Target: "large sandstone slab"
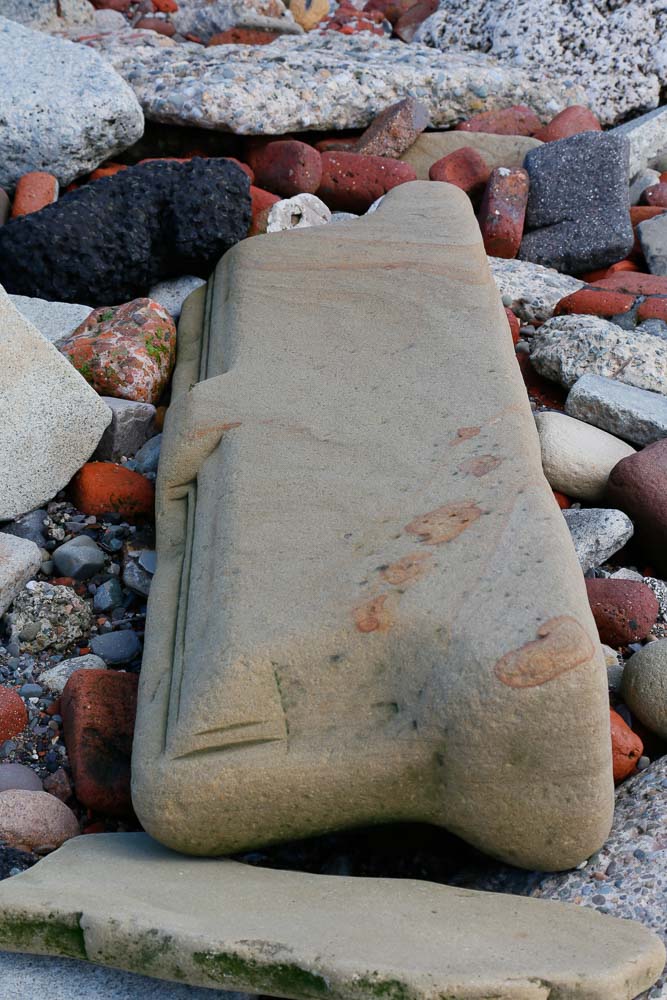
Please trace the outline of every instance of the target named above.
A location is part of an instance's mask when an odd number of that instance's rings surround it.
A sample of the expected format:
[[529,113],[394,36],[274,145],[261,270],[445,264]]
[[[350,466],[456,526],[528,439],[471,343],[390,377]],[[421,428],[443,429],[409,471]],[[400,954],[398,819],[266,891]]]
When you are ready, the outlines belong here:
[[250,867],[231,861],[178,857],[142,834],[114,834],[76,838],[33,868],[0,884],[0,946],[7,949],[61,954],[199,986],[218,987],[306,1000],[374,1000],[382,998],[473,1000],[543,1000],[555,996],[577,1000],[630,1000],[657,978],[664,962],[664,948],[657,937],[637,923],[616,920],[578,907],[436,885],[425,881],[322,876]]
[[404,46],[369,33],[347,36],[334,31],[282,37],[267,46],[215,46],[207,48],[191,43],[168,45],[145,32],[100,36],[90,42],[133,87],[146,115],[151,120],[206,127],[247,134],[364,127],[383,109],[410,95],[417,98],[428,108],[433,127],[448,126],[479,111],[527,102],[547,119],[568,104],[584,102],[585,94],[572,83],[564,84],[544,74],[538,82],[518,67],[506,68],[482,54],[441,53],[422,45]]
[[602,844],[611,823],[612,791],[606,674],[580,571],[566,526],[542,473],[539,444],[502,308],[468,197],[451,185],[415,182],[390,191],[378,211],[356,222],[253,238],[226,253],[205,295],[198,291],[186,303],[179,331],[179,358],[161,455],[157,506],[158,568],[152,584],[133,764],[134,805],[147,831],[167,845],[188,853],[220,854],[371,821],[419,820],[445,826],[489,853],[522,865],[552,870],[576,864]]
[[429,180],[429,168],[439,159],[463,147],[473,147],[483,158],[489,167],[522,167],[527,152],[542,145],[539,140],[525,136],[511,136],[461,131],[423,132],[415,142],[400,158],[412,166],[419,180]]
[[0,286],[0,434],[0,472],[2,479],[0,494],[0,521],[14,519],[53,498],[67,483],[92,454],[112,416],[111,411],[64,356],[58,352],[16,308]]

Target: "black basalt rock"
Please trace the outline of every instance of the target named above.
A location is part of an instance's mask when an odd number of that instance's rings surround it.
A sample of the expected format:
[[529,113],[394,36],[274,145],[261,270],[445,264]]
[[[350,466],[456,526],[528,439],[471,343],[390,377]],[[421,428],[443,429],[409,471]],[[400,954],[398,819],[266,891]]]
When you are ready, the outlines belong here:
[[224,159],[194,159],[186,163],[160,162],[142,164],[81,187],[39,211],[13,220],[0,228],[0,282],[8,292],[52,300],[88,304],[92,306],[114,305],[145,295],[152,284],[164,279],[189,274],[207,278],[223,254],[247,235],[252,211],[248,177],[238,166]]

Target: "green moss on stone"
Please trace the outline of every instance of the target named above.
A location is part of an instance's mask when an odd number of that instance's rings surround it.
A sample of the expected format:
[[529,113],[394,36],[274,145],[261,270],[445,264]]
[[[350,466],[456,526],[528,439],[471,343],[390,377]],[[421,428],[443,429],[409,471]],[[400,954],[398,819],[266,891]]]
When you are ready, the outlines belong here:
[[407,986],[398,980],[392,979],[386,980],[370,978],[358,978],[355,983],[356,989],[362,994],[380,998],[380,1000],[411,1000],[413,995]]
[[4,922],[0,923],[0,947],[15,951],[33,952],[37,950],[61,956],[83,959],[87,958],[83,932],[79,924],[78,917],[73,917],[71,924],[54,915],[50,918],[41,919],[30,919],[5,917]]
[[330,991],[324,978],[300,967],[293,963],[263,963],[234,954],[200,952],[193,955],[193,961],[212,981],[229,988],[231,985],[257,993],[268,993],[281,996],[323,997]]

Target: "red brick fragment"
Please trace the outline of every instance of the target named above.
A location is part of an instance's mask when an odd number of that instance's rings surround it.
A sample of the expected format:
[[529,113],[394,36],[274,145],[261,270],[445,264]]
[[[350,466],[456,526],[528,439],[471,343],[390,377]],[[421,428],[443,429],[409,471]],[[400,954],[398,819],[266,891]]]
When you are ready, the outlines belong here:
[[16,736],[23,731],[29,721],[24,701],[16,691],[4,686],[0,686],[0,744]]
[[640,206],[630,206],[630,216],[633,227],[636,226],[642,222],[661,214],[666,210],[662,207],[658,206]]
[[368,32],[382,37],[391,34],[391,25],[385,19],[381,12],[374,10],[363,12],[358,9],[349,0],[341,0],[340,4],[331,16],[321,21],[321,31],[336,31],[346,35]]
[[254,158],[254,172],[257,185],[262,188],[283,198],[289,198],[301,193],[315,193],[319,187],[322,177],[322,163],[320,153],[310,145],[296,140],[280,140],[266,145]]
[[266,45],[271,43],[279,37],[279,33],[273,31],[256,28],[234,27],[215,34],[208,41],[207,45],[212,46],[230,44],[257,45]]
[[117,512],[125,519],[132,521],[153,515],[154,497],[154,488],[152,483],[143,476],[116,463],[104,462],[90,462],[85,464],[72,480],[69,486],[69,493],[75,507],[84,513],[97,516],[110,512]]
[[612,289],[636,295],[662,295],[667,294],[667,276],[655,275],[638,272],[620,271],[594,283],[591,287],[598,288]]
[[253,185],[250,186],[251,205],[251,224],[248,232],[248,236],[252,236],[266,232],[266,226],[268,214],[272,206],[281,200],[278,196]]
[[582,280],[590,283],[598,281],[619,271],[629,271],[638,272],[642,270],[634,260],[625,259],[615,263],[609,267],[586,273],[582,276]]
[[572,503],[571,499],[567,496],[561,492],[553,490],[553,494],[556,501],[560,509],[568,509],[571,507]]
[[667,182],[661,182],[645,188],[641,197],[644,204],[651,207],[656,207],[667,208]]
[[593,315],[603,317],[608,317],[625,313],[632,309],[635,299],[635,295],[622,292],[598,288],[585,287],[565,297],[558,302],[554,311],[554,315]]
[[96,9],[110,9],[126,13],[134,1],[135,0],[90,0]]
[[505,307],[505,312],[509,325],[513,343],[516,345],[520,338],[520,323],[518,318],[511,309]]
[[175,13],[178,9],[178,4],[173,0],[152,0],[152,4],[154,11],[164,13]]
[[521,244],[529,189],[529,180],[527,172],[522,168],[509,168],[499,167],[491,172],[479,213],[479,223],[486,251],[489,255],[509,259],[515,257]]
[[380,12],[386,20],[393,25],[415,5],[415,0],[368,0],[363,9],[366,12],[371,11]]
[[315,142],[315,147],[320,153],[329,152],[354,152],[356,145],[356,138],[344,139],[339,139],[329,138]]
[[23,175],[18,181],[15,192],[11,216],[14,218],[35,212],[56,201],[58,197],[59,187],[57,178],[48,172],[35,171]]
[[407,43],[412,41],[420,25],[438,9],[439,4],[439,0],[419,0],[413,5],[403,14],[399,18],[394,25],[394,33],[398,38]]
[[66,684],[62,697],[63,730],[65,743],[72,769],[76,798],[86,807],[104,815],[133,818],[130,788],[130,765],[136,710],[138,675],[118,671],[93,669],[76,671]]
[[667,296],[651,296],[646,298],[639,304],[637,312],[637,321],[640,322],[646,319],[659,319],[667,322]]
[[388,107],[378,114],[357,141],[355,151],[366,156],[372,155],[398,158],[413,145],[418,137],[430,123],[430,112],[422,103],[410,96]]
[[483,112],[455,126],[455,130],[510,135],[517,135],[530,136],[542,128],[542,123],[534,111],[525,105],[518,105],[506,109]]
[[416,179],[415,171],[409,164],[383,157],[369,156],[343,152],[338,153],[331,152],[322,154],[322,181],[316,195],[323,200],[331,210],[364,213],[375,200],[396,186]]
[[114,175],[124,170],[128,169],[127,165],[111,162],[109,162],[94,170],[90,175],[89,180],[93,181]]
[[430,180],[450,183],[462,189],[473,199],[482,195],[490,177],[491,170],[482,156],[474,149],[470,147],[463,147],[437,160],[429,169],[429,176]]
[[529,397],[541,405],[563,412],[567,391],[560,386],[546,379],[533,368],[528,354],[522,352],[515,354]]
[[586,131],[601,131],[601,125],[597,117],[586,107],[579,105],[573,105],[566,108],[558,114],[546,125],[536,131],[533,136],[543,142],[556,141]]

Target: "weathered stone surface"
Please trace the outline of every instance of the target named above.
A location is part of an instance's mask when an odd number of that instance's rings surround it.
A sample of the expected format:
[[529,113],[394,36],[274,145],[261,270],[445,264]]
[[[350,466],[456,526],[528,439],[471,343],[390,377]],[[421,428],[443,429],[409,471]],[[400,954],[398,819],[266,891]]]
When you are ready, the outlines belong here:
[[104,552],[100,549],[92,538],[84,534],[74,537],[54,550],[53,555],[53,561],[59,576],[82,580],[88,579],[104,569],[105,557]]
[[0,492],[0,519],[13,519],[55,496],[93,452],[111,418],[110,411],[72,366],[15,308],[0,287],[0,400],[3,416],[0,426],[0,454],[2,458],[2,488]]
[[470,147],[479,153],[491,169],[498,167],[522,167],[527,151],[542,145],[538,140],[524,136],[510,136],[487,133],[477,133],[449,131],[447,132],[426,132],[419,136],[415,142],[400,158],[412,166],[419,180],[428,180],[430,167],[439,159],[461,148]]
[[[103,36],[91,43],[134,88],[148,119],[222,129],[247,134],[279,134],[310,129],[335,129],[365,127],[382,109],[408,96],[415,96],[427,107],[434,127],[451,125],[481,108],[480,92],[484,90],[484,106],[500,108],[512,103],[527,102],[550,116],[567,104],[584,100],[578,86],[561,86],[543,72],[539,83],[519,68],[506,69],[482,54],[441,54],[418,44],[407,50],[393,42],[366,32],[351,36],[332,31],[278,39],[268,46],[217,46],[206,48],[188,43],[175,46],[126,45],[117,37]],[[313,97],[313,81],[318,83]]]
[[43,686],[56,693],[61,694],[70,678],[77,670],[105,670],[106,664],[102,658],[94,654],[89,654],[64,660],[63,660],[39,675],[39,683]]
[[640,171],[646,168],[657,168],[663,171],[667,166],[667,110],[662,107],[642,115],[614,128],[612,134],[626,138],[629,143],[629,165],[630,177],[634,178]]
[[121,458],[134,456],[149,438],[154,426],[156,411],[154,406],[148,403],[110,397],[103,397],[104,401],[109,407],[112,413],[112,421],[105,431],[93,457],[99,461],[119,462]]
[[0,16],[0,147],[2,151],[0,166],[0,185],[12,188],[22,175],[34,170],[43,170],[54,174],[63,186],[128,146],[141,137],[143,130],[143,115],[131,88],[95,53],[81,45],[34,31]]
[[15,597],[23,587],[39,570],[42,560],[42,556],[39,548],[33,541],[0,531],[0,616],[4,613]]
[[10,295],[9,297],[16,308],[50,342],[57,346],[88,318],[92,307],[73,303],[54,302],[22,295]]
[[42,782],[36,773],[30,768],[24,765],[17,763],[5,763],[0,764],[0,792],[15,789],[20,789],[32,791],[42,791]]
[[39,212],[0,227],[0,280],[9,291],[63,301],[109,307],[143,296],[155,281],[185,272],[205,277],[229,247],[246,235],[250,219],[249,181],[244,172],[224,158],[194,159],[188,162],[147,162],[77,189]]
[[637,445],[643,446],[667,437],[667,398],[661,393],[651,392],[628,385],[615,379],[586,373],[576,382],[567,397],[565,408],[567,414],[603,429]]
[[36,653],[49,648],[55,652],[64,651],[90,631],[93,621],[89,605],[68,586],[50,584],[44,581],[31,581],[16,597],[8,621],[11,638],[19,643],[21,651]]
[[67,840],[79,834],[79,825],[73,812],[55,797],[43,791],[30,791],[22,789],[13,789],[0,792],[0,842],[10,847],[26,851],[32,851],[36,849],[54,850]]
[[345,1000],[372,1000],[389,990],[424,1000],[436,994],[458,1000],[481,1000],[492,995],[500,1000],[541,1000],[548,992],[583,1000],[627,999],[651,984],[660,973],[666,953],[658,937],[637,923],[618,922],[581,908],[444,886],[422,881],[323,876],[250,867],[232,861],[178,858],[142,834],[109,834],[77,838],[55,855],[0,885],[0,944],[6,949],[56,953],[205,986],[246,989],[258,993],[307,998],[322,993]]
[[626,512],[632,519],[636,527],[637,539],[648,562],[662,573],[667,572],[667,438],[647,446],[641,451],[619,462],[610,474],[607,491],[608,501]]
[[302,30],[295,22],[282,0],[212,0],[179,0],[177,8],[171,15],[170,20],[177,31],[184,35],[192,34],[207,43],[213,35],[236,26],[261,28],[268,30],[290,33],[298,33]]
[[[157,504],[158,564],[151,591],[133,765],[133,802],[146,829],[169,845],[191,853],[223,853],[267,842],[382,819],[420,819],[446,826],[489,852],[525,865],[563,866],[584,858],[606,835],[611,787],[606,678],[574,551],[541,469],[538,441],[498,293],[490,277],[476,221],[465,193],[450,185],[416,182],[389,191],[377,211],[361,220],[245,241],[224,258],[209,291],[208,324],[200,292],[189,298],[179,328],[180,352],[163,439]],[[544,727],[568,716],[568,747],[544,743]],[[180,578],[192,561],[187,621],[179,616]],[[536,564],[529,530],[532,524],[544,563]],[[522,575],[521,608],[514,601],[516,574]],[[480,382],[471,391],[471,358]],[[421,336],[413,337],[417,303]],[[481,608],[488,626],[480,642]],[[569,766],[584,755],[587,768]],[[514,545],[519,529],[526,547]]]
[[531,181],[525,219],[526,229],[518,255],[523,259],[555,268],[568,274],[577,274],[608,266],[627,256],[635,241],[630,217],[628,161],[629,149],[627,140],[598,131],[589,131],[552,143],[547,143],[527,154],[524,165]]
[[601,499],[605,490],[609,474],[618,461],[634,453],[634,448],[617,438],[582,421],[554,411],[537,412],[535,418],[540,439],[543,469],[546,477],[553,489],[558,490],[575,499],[593,501]]
[[667,395],[667,341],[638,328],[627,330],[610,321],[591,315],[555,316],[543,324],[531,340],[530,356],[533,366],[543,376],[570,388],[584,375],[591,374],[615,378],[619,381],[642,389]]
[[385,109],[374,119],[355,144],[354,151],[366,155],[376,155],[400,158],[405,151],[412,146],[418,137],[430,124],[430,115],[425,106],[411,96]]
[[73,27],[90,26],[94,24],[94,7],[86,0],[59,0],[58,4],[49,0],[3,0],[0,8],[2,16],[32,29],[46,32],[63,31]]
[[268,233],[286,231],[292,229],[323,225],[331,222],[332,214],[328,207],[315,195],[305,193],[288,199],[280,200],[270,208],[267,216],[266,229]]
[[653,732],[657,734],[663,739],[667,739],[667,640],[663,639],[648,644],[632,656],[627,662],[623,673],[622,688],[622,698],[633,713]]
[[151,287],[148,293],[148,297],[164,306],[170,314],[175,323],[179,320],[183,304],[190,294],[205,283],[204,279],[191,275],[164,280]]
[[573,543],[583,572],[600,565],[621,549],[632,536],[634,530],[632,521],[621,511],[607,508],[565,509],[563,515],[570,531]]
[[557,0],[547,5],[537,0],[441,0],[439,8],[419,29],[415,38],[450,52],[457,49],[489,52],[504,64],[521,66],[540,80],[544,67],[565,81],[575,79],[586,89],[586,100],[581,102],[592,109],[605,124],[658,105],[665,72],[663,42],[667,33],[664,6],[661,0],[626,0],[621,4],[581,0]]
[[519,318],[528,323],[542,323],[553,316],[555,307],[564,296],[571,294],[583,287],[582,281],[541,265],[525,261],[504,259],[491,257],[489,261],[491,272],[505,305],[511,309]]
[[654,217],[641,222],[637,228],[640,245],[648,266],[651,273],[658,275],[667,275],[667,214],[663,213]]

